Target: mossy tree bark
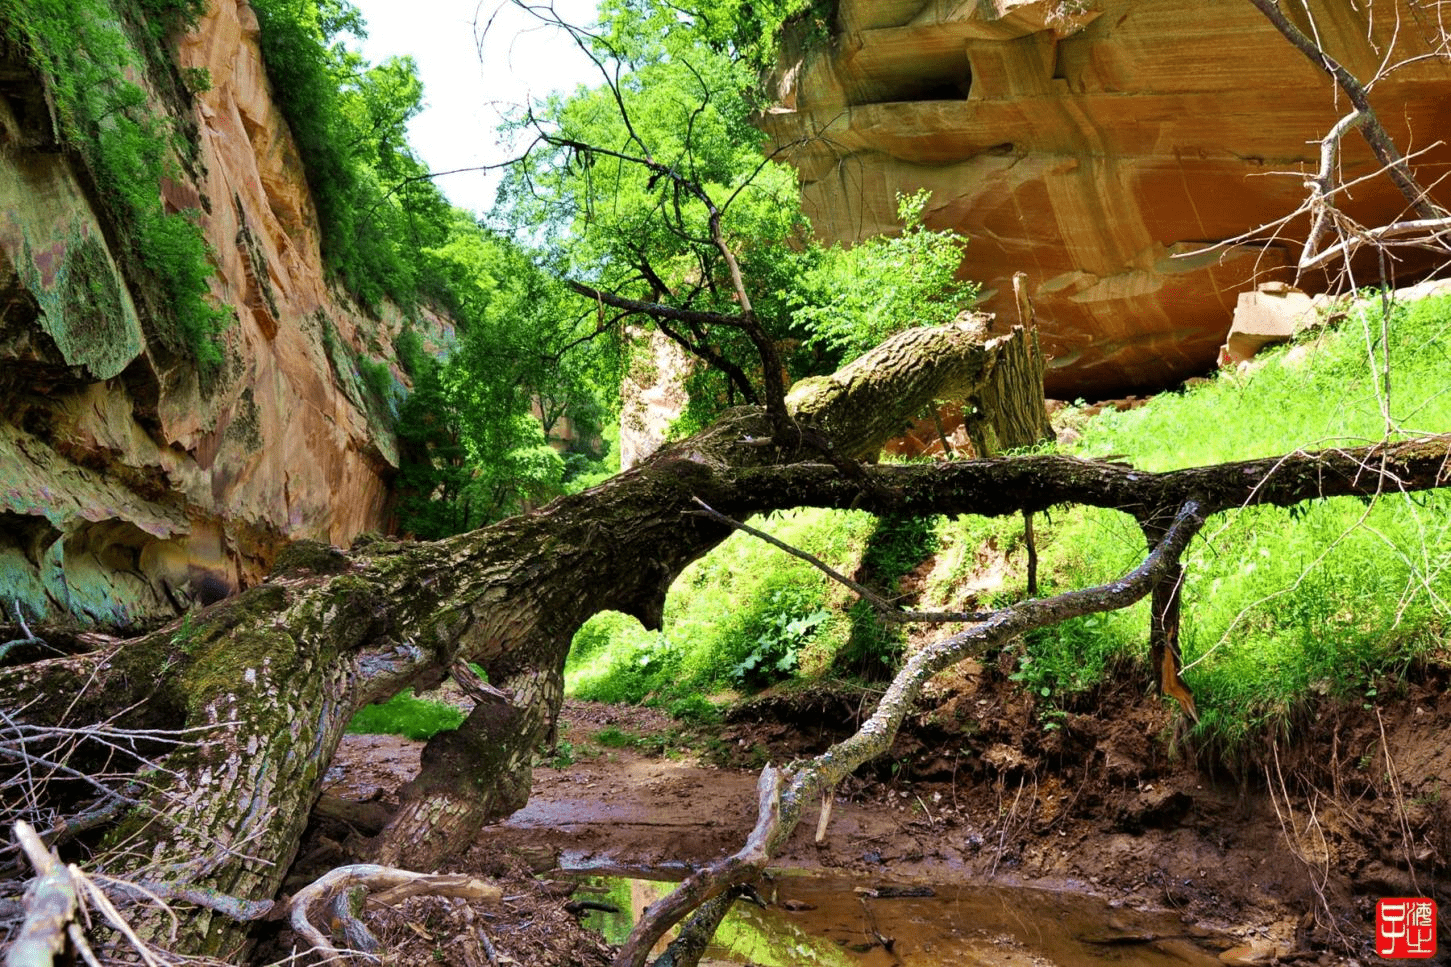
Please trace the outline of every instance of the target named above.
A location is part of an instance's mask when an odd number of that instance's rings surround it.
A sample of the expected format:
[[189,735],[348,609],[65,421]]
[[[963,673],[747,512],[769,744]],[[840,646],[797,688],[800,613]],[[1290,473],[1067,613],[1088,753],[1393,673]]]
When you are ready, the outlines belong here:
[[[51,816],[33,816],[54,841],[74,831],[53,817],[90,809],[97,800],[126,807],[94,859],[101,871],[139,881],[162,893],[212,900],[173,943],[180,951],[232,959],[245,948],[247,932],[230,914],[258,912],[235,900],[266,901],[277,894],[344,728],[356,709],[408,687],[432,687],[457,660],[481,663],[504,699],[480,704],[461,730],[432,740],[402,808],[374,843],[374,860],[429,870],[466,845],[480,824],[518,808],[528,797],[531,753],[552,724],[560,701],[563,662],[574,632],[592,613],[615,608],[658,628],[666,592],[677,573],[731,533],[728,527],[693,513],[697,493],[713,494],[740,467],[789,465],[819,451],[783,448],[761,409],[745,408],[595,489],[483,530],[431,544],[369,543],[347,556],[321,548],[289,554],[269,582],[155,634],[95,651],[0,670],[0,706],[19,710],[36,727],[106,723],[114,729],[185,729],[196,742],[170,751],[145,738],[126,764],[149,774],[135,783],[70,778],[56,784]],[[871,394],[871,432],[850,434],[852,456],[868,452],[910,420],[921,401],[967,392],[1012,339],[984,342],[980,328],[964,325],[921,330],[889,343],[852,369],[848,389],[817,398],[794,393],[788,407],[801,424],[851,428],[852,395]],[[76,755],[76,772],[114,752],[98,741]],[[812,384],[831,391],[831,379]]]

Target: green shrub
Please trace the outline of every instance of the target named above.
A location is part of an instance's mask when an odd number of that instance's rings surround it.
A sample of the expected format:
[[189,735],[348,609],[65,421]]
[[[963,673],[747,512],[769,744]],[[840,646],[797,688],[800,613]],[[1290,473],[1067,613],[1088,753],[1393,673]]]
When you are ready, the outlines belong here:
[[593,741],[605,748],[620,748],[631,747],[637,744],[639,740],[638,736],[621,730],[615,726],[607,726],[594,734]]
[[735,684],[749,688],[760,688],[790,677],[797,669],[802,648],[830,616],[829,612],[818,606],[812,609],[809,596],[785,590],[779,590],[770,595],[767,605],[753,616],[762,629],[755,636],[753,648],[744,657],[730,668],[729,675]]
[[704,696],[699,694],[691,694],[670,703],[668,709],[669,715],[682,722],[693,725],[711,725],[719,723],[723,718],[721,711],[717,706]]
[[371,396],[387,409],[391,410],[394,403],[394,383],[391,368],[386,361],[372,359],[365,356],[358,356],[357,363],[360,377],[365,388]]
[[[577,632],[566,669],[567,688],[578,697],[613,702],[640,702],[650,696],[669,701],[726,687],[757,688],[793,674],[820,675],[828,669],[850,630],[844,615],[827,607],[829,596],[842,593],[809,564],[766,546],[746,535],[736,534],[683,572],[667,597],[664,633],[647,632],[634,620],[610,611],[595,616]],[[876,520],[866,513],[805,510],[772,515],[762,526],[776,536],[813,553],[839,569],[853,570]]]

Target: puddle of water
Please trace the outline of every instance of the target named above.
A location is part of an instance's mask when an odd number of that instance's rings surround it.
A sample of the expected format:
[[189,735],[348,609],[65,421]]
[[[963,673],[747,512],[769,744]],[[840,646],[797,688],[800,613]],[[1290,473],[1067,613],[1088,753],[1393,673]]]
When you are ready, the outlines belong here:
[[[1216,956],[1187,936],[1183,924],[1171,913],[1111,909],[1100,900],[1079,895],[1022,888],[953,885],[934,887],[934,897],[869,897],[855,892],[864,883],[844,878],[787,875],[778,878],[768,910],[739,901],[722,924],[702,963],[717,965],[752,964],[762,967],[866,967],[950,965],[989,967],[1222,967]],[[619,913],[591,912],[584,921],[614,943],[622,942],[642,909],[670,892],[674,883],[612,876],[584,876],[575,898],[597,900],[618,906]]]

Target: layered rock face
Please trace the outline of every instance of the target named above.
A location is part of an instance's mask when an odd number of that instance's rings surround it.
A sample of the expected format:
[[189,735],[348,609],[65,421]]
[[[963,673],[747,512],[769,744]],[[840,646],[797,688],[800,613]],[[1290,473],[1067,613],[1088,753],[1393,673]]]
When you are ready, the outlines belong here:
[[[799,40],[773,79],[775,104],[761,122],[779,146],[802,140],[789,154],[800,173],[805,207],[824,238],[848,241],[895,230],[896,193],[930,189],[929,227],[955,229],[970,239],[961,275],[983,283],[985,308],[1013,320],[1012,273],[1026,271],[1049,361],[1048,392],[1068,398],[1161,388],[1213,366],[1239,294],[1262,281],[1291,280],[1306,219],[1218,248],[1213,247],[1295,211],[1306,194],[1305,175],[1319,166],[1319,141],[1349,109],[1345,97],[1246,0],[1206,3],[1189,0],[840,0],[830,42]],[[1451,62],[1443,53],[1437,7],[1422,0],[1309,0],[1313,25],[1300,4],[1286,4],[1305,31],[1364,82],[1386,64],[1407,63],[1376,83],[1371,98],[1384,124],[1405,152],[1425,149],[1451,129]],[[1365,225],[1391,221],[1405,209],[1404,199],[1381,177],[1357,184],[1344,207]],[[1349,135],[1340,164],[1347,182],[1377,170],[1359,134]],[[1423,185],[1443,177],[1451,156],[1443,145],[1413,156]],[[1321,276],[1298,282],[1313,292],[1337,281]],[[1354,284],[1376,281],[1374,262],[1365,263]],[[1418,266],[1401,262],[1402,279]]]
[[17,599],[29,615],[122,625],[168,614],[260,578],[280,544],[300,536],[344,544],[364,530],[384,527],[397,450],[378,400],[369,396],[356,369],[361,356],[388,358],[401,320],[368,320],[324,281],[315,213],[287,127],[271,103],[257,42],[258,22],[245,1],[214,0],[204,22],[181,41],[180,63],[209,70],[212,87],[195,100],[201,148],[195,179],[165,184],[163,197],[172,209],[196,208],[218,264],[212,290],[221,304],[236,309],[237,319],[224,334],[226,362],[219,378],[202,387],[193,367],[148,340],[146,319],[107,245],[108,234],[84,174],[66,153],[55,151],[44,113],[24,108],[40,100],[40,82],[10,65],[0,120],[0,275],[5,289],[0,334],[0,592],[8,613]]

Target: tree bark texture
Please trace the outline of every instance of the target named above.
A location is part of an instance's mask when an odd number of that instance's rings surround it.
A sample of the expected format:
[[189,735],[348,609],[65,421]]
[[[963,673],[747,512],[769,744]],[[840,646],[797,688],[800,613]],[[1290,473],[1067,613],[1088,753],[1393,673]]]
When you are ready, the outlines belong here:
[[[107,722],[133,728],[206,728],[195,745],[175,750],[134,794],[117,787],[99,793],[128,807],[103,843],[95,864],[102,872],[164,887],[178,883],[225,898],[272,899],[279,889],[346,724],[357,709],[408,687],[431,688],[457,660],[479,662],[505,699],[479,705],[460,731],[433,739],[402,807],[375,841],[372,860],[429,871],[467,845],[479,824],[518,808],[528,797],[530,755],[553,722],[561,696],[562,667],[574,631],[600,609],[620,610],[657,629],[668,589],[678,572],[729,535],[731,528],[693,513],[695,495],[741,467],[788,463],[816,450],[783,450],[762,410],[747,407],[726,414],[714,427],[593,489],[474,533],[424,545],[377,541],[355,548],[350,558],[317,546],[287,555],[267,583],[151,635],[96,652],[0,670],[0,704],[42,724]],[[828,423],[850,436],[853,453],[872,453],[928,401],[969,391],[1011,338],[984,342],[977,326],[949,326],[914,331],[885,344],[857,364],[844,391],[791,399],[793,417],[813,427]],[[247,946],[244,926],[205,908],[187,921],[176,950],[233,959]],[[868,417],[869,429],[854,428],[852,412]]]

